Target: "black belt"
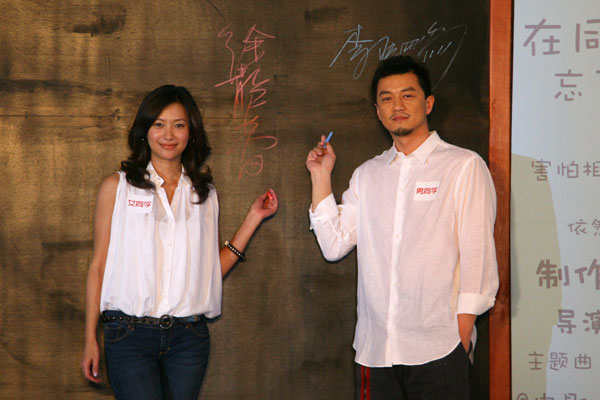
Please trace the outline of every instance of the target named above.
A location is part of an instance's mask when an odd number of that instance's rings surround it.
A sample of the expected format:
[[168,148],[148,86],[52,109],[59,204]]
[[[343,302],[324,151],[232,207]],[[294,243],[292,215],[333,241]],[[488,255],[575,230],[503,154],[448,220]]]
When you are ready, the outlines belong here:
[[184,317],[176,317],[168,315],[164,315],[158,318],[146,316],[142,317],[132,316],[119,311],[108,310],[103,312],[101,318],[102,322],[117,322],[143,324],[157,326],[163,329],[168,329],[177,324],[183,324],[203,321],[205,319],[204,315],[199,315]]

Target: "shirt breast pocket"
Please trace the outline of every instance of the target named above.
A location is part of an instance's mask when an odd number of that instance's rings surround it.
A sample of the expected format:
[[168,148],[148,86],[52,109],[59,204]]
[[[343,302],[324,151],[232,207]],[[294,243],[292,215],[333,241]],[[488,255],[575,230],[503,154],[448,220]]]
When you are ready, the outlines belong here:
[[154,203],[154,195],[142,195],[128,194],[126,202],[126,206],[127,212],[135,213],[140,214],[148,214],[152,211]]
[[422,202],[433,201],[438,197],[440,181],[420,181],[415,184],[414,194],[413,201]]

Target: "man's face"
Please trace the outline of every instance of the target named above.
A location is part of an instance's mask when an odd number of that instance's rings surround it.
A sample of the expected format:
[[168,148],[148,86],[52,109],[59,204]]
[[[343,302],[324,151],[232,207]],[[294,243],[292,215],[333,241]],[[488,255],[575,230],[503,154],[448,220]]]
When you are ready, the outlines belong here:
[[428,133],[427,115],[431,112],[434,102],[434,98],[431,94],[427,99],[419,84],[417,76],[413,73],[400,74],[390,75],[380,79],[378,83],[377,90],[376,108],[378,116],[383,125],[393,136],[407,136],[416,131]]

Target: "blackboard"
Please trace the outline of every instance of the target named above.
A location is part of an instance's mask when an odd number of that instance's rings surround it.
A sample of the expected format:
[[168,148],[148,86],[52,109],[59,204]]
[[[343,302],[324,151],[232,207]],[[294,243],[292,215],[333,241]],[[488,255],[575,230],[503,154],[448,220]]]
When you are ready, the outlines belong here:
[[[0,17],[0,162],[6,182],[0,194],[0,276],[0,398],[88,399],[112,396],[108,384],[95,387],[83,380],[79,368],[83,339],[85,279],[92,249],[91,221],[98,184],[127,156],[126,135],[139,102],[148,91],[165,83],[187,86],[200,104],[213,151],[209,160],[220,199],[222,240],[230,238],[254,198],[271,186],[279,193],[281,206],[277,215],[261,227],[247,249],[248,261],[237,266],[224,283],[223,316],[210,326],[213,345],[202,399],[326,399],[351,398],[353,391],[353,340],[356,299],[356,266],[354,253],[335,265],[324,261],[309,227],[310,180],[303,163],[319,135],[333,130],[338,159],[333,184],[338,199],[355,167],[392,145],[377,121],[368,89],[378,58],[403,53],[425,60],[431,69],[436,103],[429,123],[446,141],[475,150],[486,159],[488,143],[488,51],[489,5],[485,2],[394,1],[258,2],[251,4],[228,0],[189,1],[3,2]],[[485,316],[475,370],[474,389],[483,399],[486,391]]]

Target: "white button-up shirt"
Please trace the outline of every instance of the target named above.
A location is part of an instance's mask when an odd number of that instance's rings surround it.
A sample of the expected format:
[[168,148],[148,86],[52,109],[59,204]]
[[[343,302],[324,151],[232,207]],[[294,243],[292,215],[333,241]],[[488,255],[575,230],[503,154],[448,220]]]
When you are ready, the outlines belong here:
[[219,256],[218,229],[218,202],[216,191],[212,188],[205,202],[197,205],[198,196],[193,190],[192,182],[183,170],[170,205],[165,191],[162,187],[163,181],[150,162],[147,169],[157,190],[140,189],[129,184],[121,170],[111,224],[110,240],[101,294],[101,310],[119,310],[131,315],[160,317],[165,314],[181,317],[202,314],[210,318],[218,316],[221,311],[222,278]]
[[357,363],[371,367],[383,367],[395,365],[417,365],[441,358],[450,353],[460,341],[457,318],[458,313],[480,314],[493,306],[498,285],[497,266],[493,236],[496,202],[494,186],[484,161],[474,152],[443,142],[434,131],[419,148],[407,157],[393,147],[356,168],[338,207],[332,194],[319,203],[314,213],[309,211],[312,226],[325,259],[337,261],[357,246],[358,276],[357,301],[357,322],[354,344]]

